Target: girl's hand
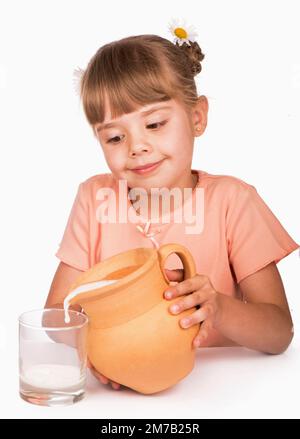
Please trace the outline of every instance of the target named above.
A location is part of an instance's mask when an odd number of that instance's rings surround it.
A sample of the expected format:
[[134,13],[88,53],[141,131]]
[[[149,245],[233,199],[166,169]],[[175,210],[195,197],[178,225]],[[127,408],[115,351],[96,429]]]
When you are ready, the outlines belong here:
[[[180,321],[180,325],[184,328],[187,328],[195,324],[201,323],[200,329],[193,341],[194,347],[198,347],[208,336],[210,331],[215,325],[220,313],[220,293],[217,292],[212,285],[209,278],[204,275],[197,274],[191,278],[182,281],[183,277],[183,269],[173,270],[165,270],[167,276],[170,281],[175,281],[180,282],[175,286],[171,286],[165,291],[164,296],[167,299],[173,299],[177,297],[183,296],[182,298],[174,303],[169,307],[169,311],[173,314],[178,314],[183,311],[196,306],[198,309]],[[196,305],[202,305],[200,307]]]
[[87,366],[91,371],[91,372],[102,384],[106,384],[111,383],[112,387],[116,390],[120,389],[121,385],[120,384],[109,380],[108,378],[101,374],[94,368],[88,358],[87,362]]
[[[110,382],[113,388],[113,389],[117,390],[120,389],[121,385],[118,383],[111,381],[106,377],[98,372],[93,366],[88,358],[87,359],[87,366],[90,370],[91,372],[101,383],[106,385],[107,384]],[[79,310],[84,314],[86,314],[83,309]]]

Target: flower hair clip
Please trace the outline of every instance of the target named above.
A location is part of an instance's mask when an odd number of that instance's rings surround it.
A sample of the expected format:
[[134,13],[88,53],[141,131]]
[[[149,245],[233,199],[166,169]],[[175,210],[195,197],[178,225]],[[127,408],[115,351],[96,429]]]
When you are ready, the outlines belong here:
[[190,42],[195,42],[198,35],[196,31],[194,26],[188,25],[186,25],[186,21],[185,20],[181,21],[173,19],[169,24],[169,30],[173,37],[173,40],[174,44],[178,44],[180,46],[185,43],[189,46],[191,46]]
[[78,96],[80,96],[81,84],[82,77],[84,72],[85,71],[78,67],[73,71],[73,85],[75,92]]

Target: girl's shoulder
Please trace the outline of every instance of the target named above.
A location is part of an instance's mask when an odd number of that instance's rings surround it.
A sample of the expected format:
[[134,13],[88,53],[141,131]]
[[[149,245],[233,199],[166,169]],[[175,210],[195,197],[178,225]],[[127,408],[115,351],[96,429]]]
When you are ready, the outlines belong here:
[[240,178],[232,175],[224,174],[214,174],[200,170],[196,170],[199,174],[199,187],[202,187],[213,192],[222,194],[223,196],[226,194],[232,195],[251,192],[252,190],[256,191],[255,187],[251,184]]
[[116,180],[111,173],[100,173],[87,178],[79,183],[78,194],[79,202],[88,204],[95,207],[97,204],[97,200],[101,200],[109,195],[114,194],[116,195],[118,191],[118,188]]
[[112,173],[103,173],[99,174],[96,174],[90,177],[89,177],[81,182],[81,186],[83,187],[83,191],[87,194],[89,193],[93,193],[93,194],[99,190],[100,189],[106,189],[117,190],[117,182]]
[[219,185],[226,186],[224,185],[233,186],[242,186],[247,187],[251,186],[253,187],[251,184],[240,178],[232,175],[226,174],[214,174],[201,170],[197,170],[197,173],[198,171],[200,177],[200,181],[202,180],[204,185]]
[[101,174],[96,174],[90,177],[89,177],[82,182],[85,186],[89,186],[96,185],[101,186],[106,184],[111,185],[115,184],[116,181],[112,173],[99,173]]

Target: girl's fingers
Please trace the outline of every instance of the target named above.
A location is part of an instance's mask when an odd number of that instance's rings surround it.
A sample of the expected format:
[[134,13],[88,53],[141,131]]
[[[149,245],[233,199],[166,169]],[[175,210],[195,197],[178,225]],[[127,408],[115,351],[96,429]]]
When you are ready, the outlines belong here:
[[70,310],[79,311],[77,312],[82,312],[82,308],[81,305],[77,304],[73,304],[75,305],[70,305],[69,308]]
[[186,328],[187,328],[195,324],[198,324],[206,320],[211,314],[210,308],[206,305],[205,305],[193,313],[181,319],[180,322],[181,327]]
[[199,347],[207,338],[212,328],[212,324],[210,320],[208,319],[207,319],[200,325],[200,329],[193,341],[193,347]]
[[197,306],[203,303],[209,299],[210,295],[211,294],[207,291],[203,290],[196,290],[196,291],[190,294],[188,294],[179,300],[175,302],[168,308],[171,313],[173,314],[177,314],[183,311]]
[[118,390],[121,386],[120,384],[113,381],[109,381],[109,379],[100,373],[98,372],[94,369],[91,370],[93,374],[101,383],[106,385],[110,382],[112,386],[115,390]]
[[109,382],[109,380],[105,377],[100,374],[97,374],[96,377],[98,377],[98,378],[101,382],[102,384],[107,385]]
[[183,269],[175,269],[173,270],[165,269],[165,272],[169,280],[170,281],[177,282],[181,282],[183,279]]
[[107,384],[109,383],[109,379],[103,375],[99,373],[99,377],[101,381],[103,384]]
[[108,378],[98,372],[93,368],[92,367],[91,371],[94,376],[99,380],[100,380],[102,384],[108,384],[109,381]]
[[175,286],[169,286],[167,290],[165,291],[164,296],[167,299],[173,298],[190,293],[205,287],[206,290],[210,290],[211,285],[209,280],[207,276],[198,274],[191,278],[184,280],[180,282]]

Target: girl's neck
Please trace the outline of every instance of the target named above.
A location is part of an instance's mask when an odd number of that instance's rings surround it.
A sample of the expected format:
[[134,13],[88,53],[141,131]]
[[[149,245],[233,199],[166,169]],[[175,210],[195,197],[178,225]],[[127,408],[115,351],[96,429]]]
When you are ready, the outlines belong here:
[[[139,215],[145,216],[145,211],[146,213],[148,208],[147,219],[151,220],[159,218],[159,222],[160,222],[162,215],[170,214],[181,206],[185,200],[184,197],[184,188],[191,188],[193,192],[198,183],[198,174],[191,172],[188,180],[183,187],[175,186],[181,190],[181,197],[176,197],[171,196],[168,198],[170,201],[163,209],[162,202],[156,198],[162,199],[162,195],[155,197],[155,195],[148,194],[144,198],[144,200],[142,195],[138,200],[139,208],[135,211]],[[152,208],[153,212],[151,212],[151,200],[154,207]],[[130,188],[127,189],[130,190]]]

